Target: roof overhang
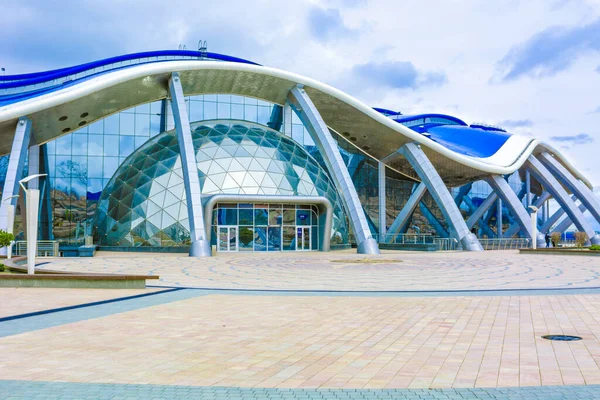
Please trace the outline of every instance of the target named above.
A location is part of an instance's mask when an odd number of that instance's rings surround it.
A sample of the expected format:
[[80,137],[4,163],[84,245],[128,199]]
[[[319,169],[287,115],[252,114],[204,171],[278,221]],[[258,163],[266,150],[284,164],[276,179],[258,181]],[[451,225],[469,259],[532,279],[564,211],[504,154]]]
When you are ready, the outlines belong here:
[[[142,64],[118,70],[85,80],[77,84],[0,108],[0,155],[10,152],[16,124],[19,117],[28,116],[33,122],[32,143],[42,144],[107,116],[137,105],[165,98],[168,94],[168,80],[172,72],[179,72],[185,95],[214,94],[232,94],[253,97],[281,105],[285,104],[290,89],[296,85],[302,85],[329,127],[375,158],[380,160],[392,154],[407,142],[417,142],[421,145],[448,185],[455,185],[474,180],[489,174],[509,174],[519,169],[540,143],[535,139],[519,137],[512,146],[505,146],[495,155],[486,159],[466,156],[455,152],[388,118],[357,99],[333,87],[309,78],[277,69],[255,65],[229,62],[190,60]],[[554,155],[574,173],[590,186],[589,182],[578,172],[557,152],[553,150]],[[404,172],[408,170],[401,159],[395,158],[389,165]]]

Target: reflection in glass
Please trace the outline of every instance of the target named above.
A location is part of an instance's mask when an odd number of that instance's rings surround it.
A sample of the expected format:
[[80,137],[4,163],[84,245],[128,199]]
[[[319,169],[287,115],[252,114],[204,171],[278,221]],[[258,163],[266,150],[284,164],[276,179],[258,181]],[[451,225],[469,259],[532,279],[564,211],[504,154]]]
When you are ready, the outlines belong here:
[[268,210],[266,209],[258,208],[254,210],[255,224],[255,225],[260,226],[264,226],[268,225]]
[[291,226],[284,226],[283,229],[283,250],[286,251],[295,250],[295,227]]
[[254,232],[252,226],[239,226],[239,251],[253,251]]
[[267,245],[268,239],[267,241],[266,227],[256,227],[254,230],[254,251],[267,251]]
[[281,228],[279,227],[269,227],[268,230],[268,251],[280,251],[281,249]]

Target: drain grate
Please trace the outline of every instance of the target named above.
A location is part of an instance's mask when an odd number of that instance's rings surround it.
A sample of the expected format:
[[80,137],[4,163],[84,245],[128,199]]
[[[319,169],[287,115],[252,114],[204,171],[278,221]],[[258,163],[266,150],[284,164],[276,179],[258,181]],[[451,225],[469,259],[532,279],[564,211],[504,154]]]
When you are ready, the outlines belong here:
[[582,338],[578,336],[568,335],[545,335],[541,337],[548,340],[559,341],[575,341],[582,340]]

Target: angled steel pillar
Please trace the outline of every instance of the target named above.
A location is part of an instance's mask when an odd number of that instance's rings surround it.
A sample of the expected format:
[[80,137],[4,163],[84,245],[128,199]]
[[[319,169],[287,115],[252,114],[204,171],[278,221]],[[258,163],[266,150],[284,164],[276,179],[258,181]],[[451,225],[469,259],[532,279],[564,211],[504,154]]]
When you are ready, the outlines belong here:
[[534,156],[530,155],[525,164],[526,168],[528,168],[535,177],[555,199],[565,211],[576,226],[579,231],[586,232],[592,244],[600,244],[600,235],[596,234],[590,224],[563,187],[545,166]]
[[502,203],[502,199],[498,199],[497,201],[496,218],[497,232],[497,236],[498,238],[502,238],[503,219],[502,216],[503,207]]
[[600,223],[600,202],[594,194],[583,182],[572,175],[561,163],[548,153],[539,154],[539,161],[546,166],[565,187],[568,187],[577,198],[586,208],[597,222]]
[[[485,234],[489,237],[492,237],[496,234],[489,228],[489,221],[493,213],[490,212],[484,219],[480,221],[479,226],[480,231],[481,229],[481,235]],[[478,207],[476,207],[470,197],[468,195],[463,198],[463,201],[467,206],[473,214],[476,211]],[[472,229],[474,225],[479,221],[475,220],[471,226],[467,225],[470,230]],[[481,218],[489,208],[488,206],[485,211],[483,209]],[[493,205],[493,201],[489,206]],[[494,194],[495,198],[498,196]]]
[[528,238],[535,240],[538,246],[541,246],[545,243],[543,235],[539,234],[538,233],[537,238],[533,238],[532,235],[531,219],[529,214],[518,198],[516,193],[512,189],[503,177],[498,175],[493,175],[487,179],[487,181],[493,189],[504,202],[519,225],[521,230],[525,233]]
[[460,187],[458,192],[454,199],[457,206],[458,206],[459,208],[462,203],[464,198],[470,191],[472,187],[472,183],[467,184]]
[[[15,221],[8,214],[10,210],[14,210],[16,203],[16,197],[11,197],[19,194],[20,187],[18,183],[23,174],[23,170],[31,135],[31,128],[32,124],[30,118],[23,117],[18,120],[13,141],[2,195],[2,199],[0,203],[0,229],[5,231],[12,232],[12,227],[8,227],[9,220]],[[0,254],[5,254],[5,249],[1,249]]]
[[[542,207],[551,196],[547,191],[545,191],[535,200],[533,205],[538,208]],[[515,222],[505,231],[504,236],[508,238],[512,237],[519,232],[521,228],[519,224]],[[538,232],[545,233],[545,230],[541,227]]]
[[428,222],[435,230],[437,235],[443,238],[448,238],[449,234],[443,225],[424,202],[420,202],[419,207],[423,215],[424,215]]
[[475,224],[479,221],[490,208],[498,198],[497,194],[495,192],[491,192],[488,196],[482,203],[468,218],[466,222],[468,229],[472,229]]
[[378,188],[379,216],[379,242],[383,243],[385,238],[386,232],[386,217],[387,213],[386,208],[386,168],[384,162],[378,162]]
[[463,249],[469,251],[483,251],[483,248],[477,239],[475,235],[470,232],[465,222],[463,217],[449,191],[436,170],[421,148],[415,143],[407,143],[398,150],[408,161],[419,176],[436,202],[448,224],[450,231],[450,236],[456,238],[461,244]]
[[401,211],[395,219],[389,229],[386,238],[386,243],[391,243],[394,237],[400,233],[408,223],[414,211],[424,195],[427,190],[426,186],[422,181],[414,190],[407,202]]
[[[555,228],[553,231],[563,233],[574,223],[572,221],[567,215]],[[582,213],[585,212],[586,208],[583,204],[579,204],[579,209]]]
[[[556,224],[565,213],[565,211],[561,208],[560,208],[551,216],[544,221],[540,228],[540,231],[545,232],[549,230],[552,226]],[[577,199],[575,195],[572,195],[571,198],[574,201],[578,200]],[[566,219],[570,220],[568,216],[567,215]],[[583,206],[580,206],[580,211],[582,207]],[[569,227],[567,225],[567,227],[565,229]],[[583,209],[582,212],[584,211]]]
[[297,114],[307,129],[320,152],[339,192],[345,209],[356,238],[358,246],[358,253],[365,254],[379,254],[379,248],[376,240],[372,238],[366,217],[354,185],[342,158],[335,140],[331,135],[327,126],[310,98],[300,84],[291,89],[288,95],[288,103]]
[[169,81],[169,90],[171,98],[171,104],[180,152],[182,168],[184,180],[189,220],[191,244],[189,255],[195,257],[206,257],[212,255],[211,246],[208,240],[204,225],[203,210],[201,200],[201,191],[195,154],[190,125],[183,92],[178,72],[173,72]]
[[277,105],[274,105],[272,110],[269,122],[266,125],[275,130],[280,131],[282,126],[283,120],[283,107],[279,105],[275,104]]
[[525,191],[526,199],[525,206],[528,207],[531,205],[531,187],[530,172],[526,170],[525,175]]

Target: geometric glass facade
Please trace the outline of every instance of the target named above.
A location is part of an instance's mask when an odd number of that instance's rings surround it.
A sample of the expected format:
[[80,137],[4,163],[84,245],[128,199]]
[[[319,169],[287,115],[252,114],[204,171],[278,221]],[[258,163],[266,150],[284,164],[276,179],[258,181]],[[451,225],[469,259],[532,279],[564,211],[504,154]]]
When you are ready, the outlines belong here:
[[[247,194],[311,196],[325,196],[334,207],[332,226],[332,244],[347,243],[347,231],[346,222],[336,190],[327,173],[302,147],[286,136],[265,126],[243,121],[218,120],[192,123],[191,128],[201,189],[204,201],[214,194]],[[102,192],[99,202],[95,225],[95,243],[107,246],[156,246],[167,247],[189,244],[189,225],[179,147],[175,132],[171,130],[151,138],[124,161]],[[269,232],[269,238],[274,240],[281,236],[279,231]],[[228,225],[238,225],[237,215],[227,221]],[[276,225],[277,218],[270,218],[268,225]],[[294,216],[292,225],[297,224]]]

